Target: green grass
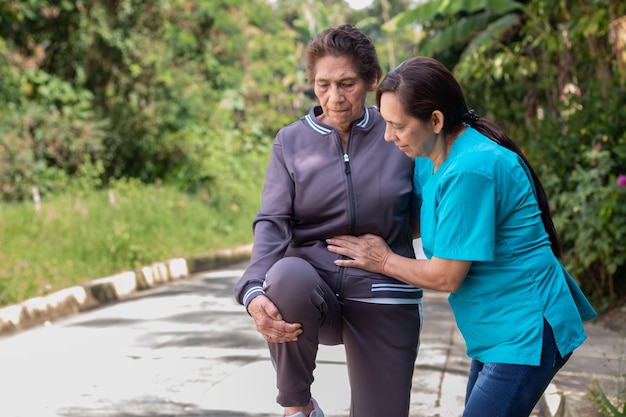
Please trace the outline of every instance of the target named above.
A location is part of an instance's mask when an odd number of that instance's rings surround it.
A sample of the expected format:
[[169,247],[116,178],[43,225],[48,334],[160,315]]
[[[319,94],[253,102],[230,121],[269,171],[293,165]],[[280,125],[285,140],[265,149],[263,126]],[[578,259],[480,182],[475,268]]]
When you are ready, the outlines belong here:
[[33,204],[0,204],[0,305],[8,305],[74,285],[83,284],[91,280],[171,258],[197,256],[215,250],[246,244],[252,241],[251,221],[260,203],[259,192],[250,193],[247,201],[218,208],[196,196],[186,194],[171,187],[148,186],[135,183],[121,182],[114,187],[115,204],[110,204],[108,191],[72,192],[43,198],[41,211],[36,214]]

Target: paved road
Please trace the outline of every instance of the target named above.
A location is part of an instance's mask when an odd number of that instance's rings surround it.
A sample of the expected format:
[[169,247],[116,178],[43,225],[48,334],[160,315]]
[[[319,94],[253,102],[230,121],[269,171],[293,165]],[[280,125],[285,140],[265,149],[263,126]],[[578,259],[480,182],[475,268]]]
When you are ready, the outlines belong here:
[[[255,330],[252,320],[232,298],[232,288],[247,264],[242,263],[217,271],[203,273],[150,290],[139,293],[137,297],[93,310],[44,326],[24,331],[12,336],[0,338],[0,417],[132,417],[198,416],[225,417],[280,416],[283,410],[275,404],[274,378],[265,343]],[[412,416],[458,417],[461,411],[468,362],[444,294],[428,293],[424,312],[431,324],[424,329],[421,351],[415,373]],[[328,416],[343,417],[348,415],[348,386],[342,347],[321,347],[313,392]]]
[[[222,269],[198,274],[138,293],[135,297],[89,311],[49,324],[0,338],[0,417],[253,417],[280,416],[283,410],[275,404],[274,376],[265,343],[255,329],[251,319],[232,298],[232,289],[246,266],[245,262]],[[468,362],[462,339],[455,325],[447,300],[447,294],[426,291],[424,302],[425,325],[415,371],[410,417],[459,417],[462,412]],[[568,416],[590,417],[595,414],[583,397],[589,390],[591,379],[601,380],[609,390],[616,374],[622,367],[626,344],[624,338],[591,323],[588,328],[590,339],[577,352],[555,380],[559,391],[567,393],[567,402],[582,413],[569,412]],[[328,417],[347,417],[349,396],[344,355],[341,346],[329,347],[321,346],[313,392]],[[546,415],[538,406],[534,417]]]

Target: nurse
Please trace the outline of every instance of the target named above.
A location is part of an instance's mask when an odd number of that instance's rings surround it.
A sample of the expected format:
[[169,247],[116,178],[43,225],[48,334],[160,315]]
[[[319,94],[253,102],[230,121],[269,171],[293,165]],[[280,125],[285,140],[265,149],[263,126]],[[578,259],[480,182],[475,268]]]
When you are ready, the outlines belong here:
[[346,257],[335,262],[338,266],[357,268],[386,275],[421,288],[450,292],[449,301],[466,344],[468,356],[472,359],[466,393],[464,417],[528,417],[545,389],[573,352],[586,338],[582,321],[592,319],[596,313],[575,282],[559,261],[560,249],[544,190],[537,176],[519,148],[495,123],[480,117],[467,107],[461,88],[451,72],[433,58],[415,57],[403,63],[388,74],[377,88],[377,102],[386,125],[385,140],[393,143],[410,158],[416,158],[416,176],[423,185],[413,191],[421,196],[421,238],[427,260],[413,259],[393,252],[383,239],[372,234],[338,236],[327,240],[329,251]]

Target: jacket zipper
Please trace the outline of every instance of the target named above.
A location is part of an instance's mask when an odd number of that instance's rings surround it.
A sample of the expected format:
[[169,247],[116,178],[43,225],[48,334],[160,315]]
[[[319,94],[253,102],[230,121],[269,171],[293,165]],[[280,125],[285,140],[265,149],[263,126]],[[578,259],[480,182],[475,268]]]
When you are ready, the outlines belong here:
[[[350,148],[350,142],[351,132],[347,144],[347,148],[345,153],[343,153],[344,170],[348,183],[349,204],[350,212],[350,225],[349,234],[354,234],[355,230],[354,227],[356,220],[356,207],[352,177],[351,172],[349,153],[348,152]],[[345,267],[340,267],[335,292],[338,297],[341,290],[345,272]],[[340,148],[342,149],[341,144],[341,140],[339,137]]]
[[347,151],[343,156],[345,168],[345,172],[348,181],[350,209],[350,234],[354,234],[355,230],[354,228],[356,221],[356,204],[354,194],[354,190],[351,172],[350,163],[350,159]]

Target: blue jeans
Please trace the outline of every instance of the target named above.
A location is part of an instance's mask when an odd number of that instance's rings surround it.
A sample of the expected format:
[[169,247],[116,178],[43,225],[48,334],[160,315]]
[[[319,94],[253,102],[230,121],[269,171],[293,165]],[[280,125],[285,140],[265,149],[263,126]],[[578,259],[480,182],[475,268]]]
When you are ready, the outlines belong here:
[[558,350],[551,327],[544,319],[543,346],[540,366],[518,365],[499,363],[483,363],[477,360],[472,360],[470,368],[463,417],[528,417],[552,379],[570,357],[571,353],[562,358]]

